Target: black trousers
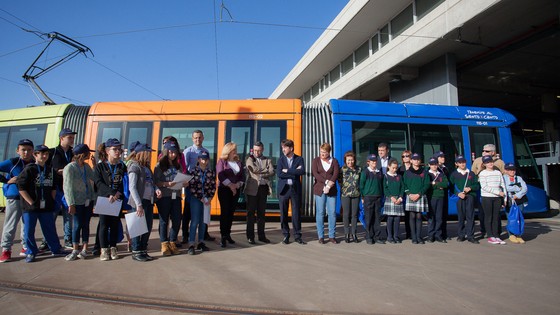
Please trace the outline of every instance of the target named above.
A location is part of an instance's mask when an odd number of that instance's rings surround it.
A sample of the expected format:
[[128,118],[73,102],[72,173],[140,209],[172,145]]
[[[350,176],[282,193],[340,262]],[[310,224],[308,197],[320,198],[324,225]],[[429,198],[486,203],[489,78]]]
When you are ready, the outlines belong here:
[[442,238],[442,232],[443,210],[443,206],[444,198],[430,198],[429,202],[430,208],[429,206],[428,219],[428,236],[431,238]]
[[[118,231],[120,222],[120,218],[117,216],[103,215],[99,215],[99,240],[101,248],[116,247],[118,238]],[[110,229],[111,233],[108,233]]]
[[498,238],[500,236],[498,227],[501,223],[500,216],[500,212],[503,202],[503,198],[499,197],[482,197],[482,203],[485,213],[484,222],[485,220],[486,232],[488,233],[488,237],[494,237]]
[[357,220],[358,216],[359,208],[360,197],[341,197],[341,204],[343,211],[343,219],[344,231],[345,235],[351,234],[355,235],[357,231]]
[[378,240],[380,236],[381,230],[381,196],[364,196],[364,215],[366,235],[366,240]]
[[256,213],[258,239],[265,239],[265,220],[266,204],[269,190],[267,185],[259,185],[256,197],[254,196],[246,195],[247,201],[247,218],[246,235],[248,239],[254,239],[255,237],[254,229],[255,221],[255,211]]
[[459,238],[474,239],[475,210],[474,212],[475,197],[470,195],[466,195],[465,199],[459,199],[457,202],[458,226],[457,233]]
[[222,237],[226,237],[231,235],[231,229],[234,215],[238,202],[240,192],[238,189],[234,195],[229,187],[223,186],[218,186],[218,197],[221,209],[220,220],[220,232]]
[[296,192],[293,186],[286,185],[282,192],[279,193],[279,203],[281,218],[281,227],[283,235],[289,237],[290,235],[290,230],[288,222],[289,217],[288,212],[290,201],[292,208],[292,224],[294,232],[295,239],[302,237],[301,226],[300,212],[301,202],[301,193]]

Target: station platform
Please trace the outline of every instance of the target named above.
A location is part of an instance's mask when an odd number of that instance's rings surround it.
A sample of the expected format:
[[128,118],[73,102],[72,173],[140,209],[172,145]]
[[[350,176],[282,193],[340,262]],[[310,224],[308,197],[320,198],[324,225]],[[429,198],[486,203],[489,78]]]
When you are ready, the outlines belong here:
[[[13,250],[12,261],[0,264],[0,314],[101,314],[114,313],[157,314],[180,313],[209,314],[413,314],[557,314],[560,310],[560,216],[528,219],[526,223],[525,244],[490,245],[483,239],[480,244],[460,243],[454,239],[446,243],[415,245],[406,239],[402,244],[366,244],[361,233],[362,243],[318,244],[315,223],[303,223],[305,246],[295,243],[281,244],[282,238],[279,221],[267,222],[267,236],[273,243],[249,245],[245,236],[245,222],[235,221],[232,236],[237,243],[222,250],[216,242],[206,242],[211,251],[188,256],[184,245],[181,255],[161,257],[157,218],[149,242],[150,254],[157,259],[150,262],[134,262],[126,250],[126,243],[119,243],[120,260],[101,262],[97,256],[85,260],[65,261],[63,257],[39,256],[35,263],[25,263],[24,257],[16,256],[21,248],[17,240]],[[211,221],[210,235],[219,237],[219,221]],[[449,236],[455,236],[456,222],[449,222]],[[337,223],[338,239],[342,241],[342,223]],[[90,224],[94,232],[98,220],[95,216]],[[60,216],[57,221],[58,232],[62,231]]]

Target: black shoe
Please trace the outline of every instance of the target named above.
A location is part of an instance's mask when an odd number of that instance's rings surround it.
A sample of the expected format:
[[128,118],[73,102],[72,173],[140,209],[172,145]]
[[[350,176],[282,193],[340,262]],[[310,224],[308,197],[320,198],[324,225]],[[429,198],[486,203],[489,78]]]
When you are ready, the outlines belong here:
[[261,242],[265,243],[267,244],[271,242],[270,240],[265,237],[264,238],[260,238],[258,239],[260,243]]
[[418,244],[425,244],[425,241],[423,239],[419,239],[418,242]]
[[254,239],[253,238],[249,238],[248,241],[248,243],[253,245],[256,244]]
[[285,236],[282,241],[283,242],[281,243],[286,245],[290,243],[289,238],[289,236]]
[[371,244],[370,245],[374,244],[373,240],[371,239],[366,239],[367,244]]
[[324,238],[319,238],[318,243],[321,244],[325,244]]
[[452,237],[448,236],[445,238],[444,239],[448,240],[452,240]]
[[230,235],[228,235],[227,237],[226,235],[226,239],[229,243],[230,244],[235,244],[236,242],[232,239]]
[[92,251],[92,255],[95,256],[99,256],[100,254],[100,249],[98,248],[94,248]]
[[400,238],[398,238],[395,240],[397,244],[398,242],[399,244],[403,242],[402,241]]
[[210,251],[210,247],[209,249],[205,244],[206,243],[201,242],[203,243],[199,243],[196,249],[199,250],[204,251],[202,252],[209,251]]
[[216,239],[216,238],[211,236],[207,233],[205,233],[205,235],[204,240],[207,241],[215,241]]
[[193,245],[192,245],[188,248],[187,253],[187,254],[191,255],[195,255],[195,249]]
[[359,243],[360,241],[356,234],[353,235],[354,242]]
[[48,246],[46,242],[43,241],[38,248],[40,251],[44,251],[48,250]]
[[148,251],[144,251],[143,254],[145,258],[149,261],[155,260],[154,259],[154,258],[150,256],[147,252]]
[[416,240],[412,240],[412,244],[418,244],[420,243]]
[[346,243],[350,243],[351,241],[350,235],[348,234],[346,234],[345,237],[345,241]]
[[436,241],[442,243],[447,243],[447,240],[444,238],[436,238]]
[[428,241],[426,242],[433,243],[435,242],[435,238],[430,237],[426,240]]
[[297,238],[296,237],[295,242],[299,244],[304,245],[307,243],[305,242],[300,238]]
[[479,244],[479,241],[473,238],[469,238],[468,241],[469,242],[475,244]]
[[381,239],[377,239],[376,238],[375,243],[381,244],[385,244],[387,242],[385,240]]
[[222,237],[220,242],[220,246],[223,248],[225,248],[227,245],[227,241],[225,237]]
[[185,238],[185,236],[181,242],[181,244],[188,244],[188,238]]
[[175,242],[177,248],[181,248],[182,247],[182,243],[180,242]]
[[460,242],[464,242],[465,241],[465,237],[463,236],[459,236],[458,238],[457,236],[457,241]]
[[147,257],[145,257],[143,253],[135,253],[132,255],[132,259],[136,261],[143,262],[144,262],[148,261]]
[[396,241],[393,239],[388,239],[388,243],[395,244],[396,244]]

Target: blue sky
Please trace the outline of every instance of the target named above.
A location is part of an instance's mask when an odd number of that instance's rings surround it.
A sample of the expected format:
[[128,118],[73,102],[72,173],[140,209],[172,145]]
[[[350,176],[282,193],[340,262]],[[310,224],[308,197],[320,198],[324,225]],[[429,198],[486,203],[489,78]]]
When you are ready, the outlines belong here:
[[[0,51],[0,109],[17,108],[42,104],[43,98],[35,95],[22,76],[48,42],[32,32],[25,32],[22,28],[40,33],[59,32],[89,47],[94,55],[80,55],[38,78],[37,82],[56,103],[73,103],[79,105],[89,105],[98,101],[221,99],[242,99],[268,97],[286,75],[348,2],[341,0],[248,0],[94,1],[3,1],[0,5],[0,29],[3,35]],[[54,42],[36,65],[45,67],[70,52],[66,45]],[[222,2],[228,11],[220,9]]]

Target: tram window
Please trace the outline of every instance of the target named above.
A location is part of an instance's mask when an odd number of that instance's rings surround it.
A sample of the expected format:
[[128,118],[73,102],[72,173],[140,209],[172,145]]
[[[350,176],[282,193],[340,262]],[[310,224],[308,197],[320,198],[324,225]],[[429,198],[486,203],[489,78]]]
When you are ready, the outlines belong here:
[[411,124],[410,126],[411,136],[412,152],[418,153],[422,155],[425,162],[438,151],[443,151],[446,155],[446,166],[452,169],[454,164],[454,158],[458,155],[463,155],[463,146],[461,126]]
[[218,121],[167,121],[161,123],[160,139],[159,140],[160,150],[163,137],[170,136],[177,138],[182,150],[193,145],[192,140],[192,133],[196,130],[202,130],[204,137],[203,146],[210,152],[211,160],[215,164],[217,156],[216,155],[217,135]]
[[373,122],[352,122],[353,147],[354,151],[356,154],[359,165],[365,165],[368,155],[372,153],[377,154],[377,148],[380,143],[387,143],[389,147],[389,155],[396,158],[400,156],[401,152],[408,148],[407,135],[407,124]]
[[9,158],[10,152],[14,152],[15,155],[15,148],[13,148],[7,147],[8,142],[8,138],[9,128],[7,127],[3,127],[5,128],[0,128],[0,161],[3,161]]
[[123,123],[108,122],[106,123],[100,122],[98,128],[98,132],[97,136],[96,147],[100,144],[105,142],[107,139],[114,138],[122,142],[122,135]]
[[43,125],[15,126],[10,128],[9,138],[8,143],[8,148],[17,148],[18,142],[22,139],[28,139],[32,141],[35,145],[44,144],[46,135],[47,127],[46,123]]
[[126,129],[125,136],[123,140],[121,140],[125,145],[124,149],[128,156],[128,149],[131,143],[137,141],[141,143],[146,143],[150,144],[152,139],[152,122],[134,122],[130,123],[126,123]]
[[517,169],[517,175],[521,176],[527,183],[540,187],[543,187],[542,178],[539,169],[533,156],[524,137],[517,134],[513,134],[512,137],[515,162]]
[[475,158],[482,156],[482,149],[485,144],[496,144],[496,154],[500,154],[500,146],[498,142],[497,132],[496,128],[478,127],[469,127],[469,132],[471,151],[471,156],[474,151]]

